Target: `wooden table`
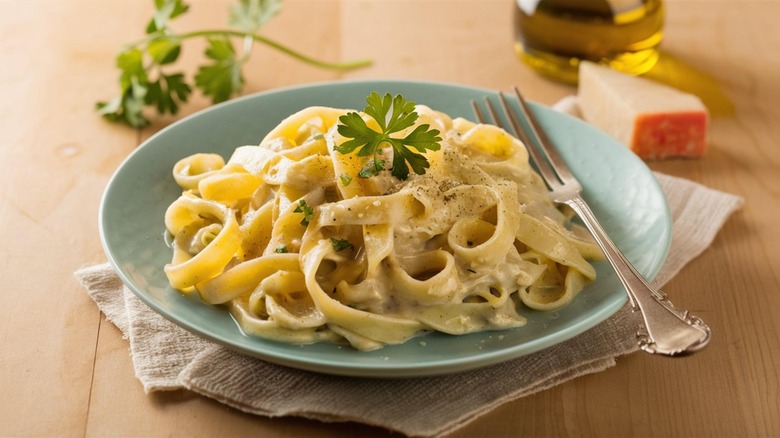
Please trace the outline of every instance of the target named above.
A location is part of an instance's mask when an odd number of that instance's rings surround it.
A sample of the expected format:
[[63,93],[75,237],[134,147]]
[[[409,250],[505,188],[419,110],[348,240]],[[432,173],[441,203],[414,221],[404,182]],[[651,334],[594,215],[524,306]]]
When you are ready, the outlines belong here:
[[[166,436],[170,435],[339,436],[350,434],[381,436],[385,431],[357,424],[327,424],[296,418],[269,419],[247,415],[187,392],[146,395],[134,376],[126,340],[101,314],[72,275],[84,263],[105,261],[97,229],[98,202],[106,183],[121,161],[142,141],[172,120],[165,117],[142,131],[108,123],[93,112],[94,102],[112,97],[116,90],[114,57],[121,45],[139,37],[152,11],[151,1],[124,0],[0,1],[0,205],[2,304],[0,328],[0,436]],[[690,309],[710,323],[715,336],[708,350],[687,359],[669,360],[638,353],[618,360],[618,366],[502,406],[455,433],[456,437],[541,435],[780,436],[780,330],[776,311],[780,308],[780,80],[780,1],[668,0],[665,64],[680,84],[695,74],[694,88],[717,83],[723,94],[709,96],[716,109],[711,128],[711,149],[705,159],[652,162],[650,168],[743,196],[747,204],[727,222],[710,249],[685,268],[665,289],[679,306]],[[285,0],[282,12],[262,32],[299,50],[328,60],[374,59],[372,68],[341,74],[302,64],[265,47],[258,47],[247,70],[246,93],[315,81],[348,78],[394,78],[436,80],[503,89],[518,83],[531,99],[550,105],[575,89],[541,79],[516,60],[512,49],[511,0],[341,1]],[[179,30],[221,26],[226,22],[228,0],[190,0],[191,11],[176,24]],[[183,68],[195,67],[201,48],[196,43],[184,53]],[[209,102],[197,95],[182,114],[203,109]],[[407,30],[395,36],[401,22]]]

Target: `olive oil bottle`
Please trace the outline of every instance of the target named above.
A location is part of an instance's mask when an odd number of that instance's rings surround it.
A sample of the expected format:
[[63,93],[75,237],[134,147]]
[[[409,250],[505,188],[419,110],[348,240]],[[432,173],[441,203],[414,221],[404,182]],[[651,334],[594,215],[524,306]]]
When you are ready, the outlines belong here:
[[520,59],[541,74],[565,83],[576,84],[579,61],[586,60],[603,64],[620,71],[632,74],[641,74],[651,69],[658,59],[657,48],[663,36],[664,9],[662,0],[515,0],[515,49]]

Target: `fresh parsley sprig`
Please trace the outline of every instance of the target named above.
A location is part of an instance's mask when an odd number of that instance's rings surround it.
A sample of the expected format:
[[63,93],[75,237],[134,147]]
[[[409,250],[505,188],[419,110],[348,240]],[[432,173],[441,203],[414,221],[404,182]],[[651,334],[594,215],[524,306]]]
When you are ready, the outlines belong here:
[[[254,43],[261,43],[308,64],[327,69],[338,70],[348,70],[371,65],[370,61],[331,63],[312,58],[257,33],[260,28],[277,15],[281,7],[281,0],[238,0],[230,9],[229,28],[200,30],[178,34],[171,26],[172,21],[189,11],[189,5],[182,0],[154,0],[155,12],[146,27],[146,37],[125,46],[116,58],[116,65],[120,72],[119,82],[120,90],[119,95],[111,100],[96,103],[97,113],[110,120],[125,123],[133,127],[142,127],[150,122],[143,110],[148,107],[154,107],[158,114],[177,114],[180,105],[186,102],[196,87],[214,103],[222,102],[242,91],[245,82],[242,69],[249,59]],[[200,66],[194,76],[194,84],[189,83],[184,72],[171,70],[181,54],[183,41],[205,37],[207,44],[204,55],[208,62]],[[239,54],[233,44],[233,40],[242,40],[242,47]]]
[[383,97],[373,91],[366,99],[368,104],[363,111],[375,120],[380,127],[381,133],[368,126],[359,113],[351,112],[339,117],[338,131],[343,137],[351,139],[335,146],[335,150],[343,154],[350,154],[358,148],[357,155],[363,157],[372,156],[357,175],[364,178],[374,176],[384,169],[385,161],[379,157],[382,145],[388,144],[392,147],[393,155],[391,174],[400,180],[407,180],[409,173],[409,167],[417,174],[424,174],[431,165],[422,152],[440,150],[440,131],[431,128],[429,124],[421,124],[402,138],[390,136],[414,125],[419,116],[415,110],[415,102],[406,100],[402,95],[391,96],[388,92]]

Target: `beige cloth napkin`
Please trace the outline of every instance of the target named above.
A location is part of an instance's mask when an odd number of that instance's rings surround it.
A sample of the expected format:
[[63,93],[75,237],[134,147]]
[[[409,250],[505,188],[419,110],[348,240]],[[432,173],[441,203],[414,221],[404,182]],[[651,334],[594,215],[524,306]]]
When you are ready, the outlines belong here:
[[[606,321],[579,336],[545,350],[497,365],[453,375],[411,379],[378,379],[331,376],[283,367],[246,356],[200,338],[171,323],[150,309],[122,284],[108,263],[87,266],[77,271],[76,275],[100,309],[128,338],[135,371],[146,392],[185,388],[249,413],[271,417],[294,415],[328,422],[354,421],[382,427],[411,436],[438,436],[448,434],[503,403],[549,388],[579,376],[604,370],[615,365],[615,358],[637,350],[636,332],[641,320],[626,306]],[[658,286],[665,284],[686,264],[706,249],[730,214],[741,206],[741,198],[667,175],[655,174],[667,197],[673,218],[673,241],[669,256],[654,282]],[[577,116],[576,99],[564,99],[553,107]]]

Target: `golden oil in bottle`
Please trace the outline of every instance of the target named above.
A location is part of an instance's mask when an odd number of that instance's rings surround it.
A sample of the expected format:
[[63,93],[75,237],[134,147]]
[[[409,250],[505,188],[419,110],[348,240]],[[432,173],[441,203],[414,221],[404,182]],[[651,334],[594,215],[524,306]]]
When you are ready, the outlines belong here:
[[611,68],[631,74],[641,74],[651,69],[658,59],[657,48],[663,37],[664,8],[661,0],[515,0],[515,50],[521,59],[540,74],[565,83],[576,84],[579,61],[586,60],[607,65]]

